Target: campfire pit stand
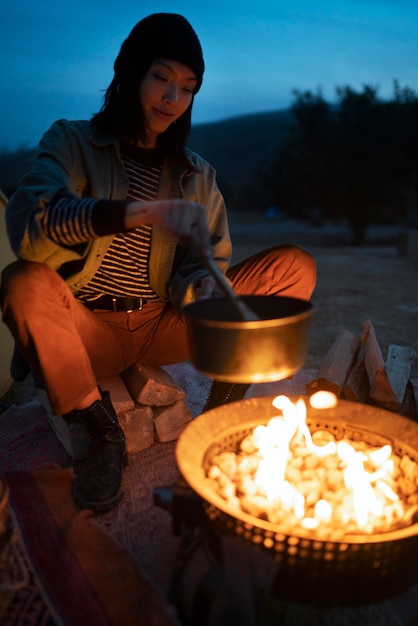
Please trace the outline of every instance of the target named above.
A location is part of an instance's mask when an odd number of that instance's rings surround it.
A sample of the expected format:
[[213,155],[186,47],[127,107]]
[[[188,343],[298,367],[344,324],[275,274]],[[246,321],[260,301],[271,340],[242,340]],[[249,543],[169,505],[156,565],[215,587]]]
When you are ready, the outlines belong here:
[[[233,509],[222,497],[209,487],[205,472],[211,456],[215,451],[236,450],[237,445],[257,424],[266,424],[277,412],[272,403],[273,397],[255,398],[218,407],[200,416],[186,427],[179,438],[176,449],[176,460],[186,484],[181,483],[182,505],[174,505],[176,533],[187,527],[190,541],[183,541],[183,565],[194,544],[200,541],[208,545],[214,561],[210,578],[198,588],[197,595],[204,596],[216,576],[220,575],[224,581],[237,581],[228,590],[236,595],[226,602],[226,612],[241,612],[240,625],[256,623],[261,598],[259,593],[260,587],[270,596],[293,602],[324,607],[360,606],[380,602],[404,592],[418,580],[418,524],[413,521],[407,528],[373,535],[349,535],[338,541],[321,541],[311,532],[302,530],[288,535],[275,525]],[[372,447],[390,443],[395,453],[401,456],[407,453],[414,462],[418,460],[418,423],[376,407],[339,400],[337,407],[325,410],[308,407],[307,422],[311,432],[325,429],[331,431],[338,440],[344,437],[365,442]],[[161,505],[161,493],[156,500]]]

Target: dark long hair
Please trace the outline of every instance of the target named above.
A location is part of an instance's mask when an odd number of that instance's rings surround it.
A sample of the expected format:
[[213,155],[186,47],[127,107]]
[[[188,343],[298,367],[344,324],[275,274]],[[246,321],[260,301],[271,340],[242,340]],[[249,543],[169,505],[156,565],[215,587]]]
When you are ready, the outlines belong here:
[[[124,75],[115,74],[114,78],[105,92],[104,101],[100,111],[92,116],[91,120],[95,127],[102,131],[109,132],[125,137],[134,142],[145,139],[144,113],[139,98],[139,91],[140,85],[149,68],[148,66],[138,64],[135,69],[135,74],[128,72]],[[163,133],[158,138],[158,146],[164,149],[167,154],[189,169],[194,169],[187,158],[185,148],[191,127],[192,101],[186,111]]]
[[103,106],[99,112],[92,117],[92,123],[99,129],[125,137],[134,142],[145,141],[145,117],[139,95],[139,88],[153,61],[158,58],[166,58],[180,62],[192,69],[195,73],[197,81],[192,100],[187,110],[163,133],[158,137],[157,144],[164,149],[166,154],[176,159],[189,169],[194,169],[187,159],[185,146],[191,127],[191,116],[194,96],[201,87],[204,70],[204,61],[200,42],[191,24],[181,15],[169,13],[156,13],[146,17],[136,24],[122,44],[118,55],[114,63],[114,78],[105,93]]

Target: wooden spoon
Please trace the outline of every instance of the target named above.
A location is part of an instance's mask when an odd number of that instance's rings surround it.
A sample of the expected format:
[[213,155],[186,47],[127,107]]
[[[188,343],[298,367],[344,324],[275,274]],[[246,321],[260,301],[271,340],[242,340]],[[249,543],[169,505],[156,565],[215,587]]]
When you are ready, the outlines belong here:
[[259,321],[260,319],[246,304],[236,293],[225,276],[220,269],[212,257],[205,257],[205,262],[207,267],[211,274],[215,279],[219,287],[220,287],[243,321]]

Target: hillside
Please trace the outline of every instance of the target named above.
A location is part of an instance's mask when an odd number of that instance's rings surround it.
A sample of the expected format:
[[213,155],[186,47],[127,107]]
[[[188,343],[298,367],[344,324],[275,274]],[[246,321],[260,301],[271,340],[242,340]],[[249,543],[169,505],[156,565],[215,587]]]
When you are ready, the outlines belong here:
[[[189,147],[197,152],[216,168],[221,188],[232,204],[232,208],[238,208],[244,199],[255,196],[257,201],[262,203],[262,192],[256,185],[256,172],[262,163],[269,160],[288,130],[291,118],[288,110],[241,116],[222,121],[194,126],[188,143]],[[7,196],[11,194],[27,167],[27,161],[34,149],[25,149],[13,153],[5,152],[0,154],[0,187]],[[246,208],[258,208],[253,205]]]
[[260,167],[271,159],[275,150],[280,146],[289,129],[291,122],[291,115],[290,110],[280,110],[278,111],[241,116],[214,123],[196,125],[193,129],[188,143],[190,148],[196,151],[213,165],[217,171],[218,179],[222,190],[228,200],[228,205],[232,208],[242,208],[251,209],[261,208],[269,201],[264,192],[257,183],[257,172]]

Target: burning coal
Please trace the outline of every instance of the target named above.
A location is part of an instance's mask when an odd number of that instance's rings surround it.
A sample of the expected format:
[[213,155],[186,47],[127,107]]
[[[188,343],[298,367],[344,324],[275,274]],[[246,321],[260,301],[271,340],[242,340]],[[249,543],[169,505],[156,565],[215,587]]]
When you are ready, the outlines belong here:
[[[278,415],[270,419],[266,425],[258,425],[240,442],[238,451],[222,451],[212,457],[207,477],[212,486],[237,512],[242,511],[259,519],[266,520],[278,526],[281,532],[293,534],[299,529],[323,540],[338,540],[348,535],[384,533],[410,525],[418,508],[418,464],[406,454],[400,456],[394,453],[390,444],[377,447],[368,445],[366,441],[355,441],[345,438],[337,440],[333,433],[324,429],[311,433],[306,422],[307,407],[303,399],[293,402],[285,396],[277,396],[272,403],[278,411]],[[310,401],[317,407],[320,401],[325,408],[337,400],[329,394],[325,396],[313,395]]]

